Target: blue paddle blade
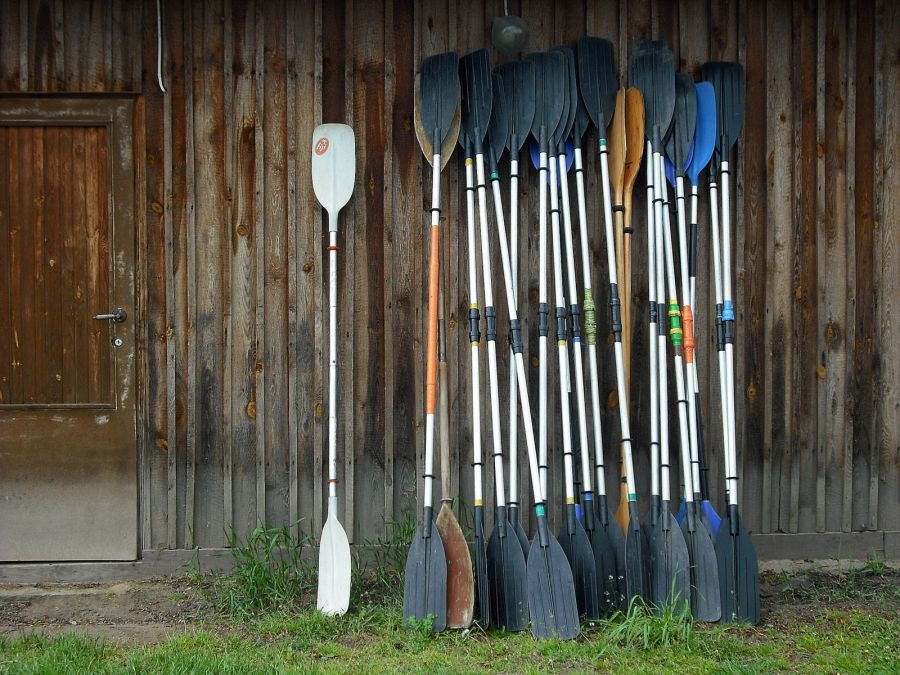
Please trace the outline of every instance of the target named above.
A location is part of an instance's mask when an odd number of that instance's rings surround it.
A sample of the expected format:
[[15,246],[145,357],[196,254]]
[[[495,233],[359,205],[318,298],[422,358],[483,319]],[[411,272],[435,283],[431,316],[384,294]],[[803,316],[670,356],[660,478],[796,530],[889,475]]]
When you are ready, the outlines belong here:
[[708,82],[700,82],[696,85],[697,107],[697,121],[694,141],[693,156],[687,169],[687,174],[691,184],[695,186],[699,184],[699,176],[708,164],[715,148],[716,130],[716,104],[714,86]]
[[[529,154],[533,165],[535,169],[539,169],[540,156],[537,142],[532,139],[529,143]],[[571,140],[566,142],[566,165],[567,171],[570,170],[574,162],[574,146]],[[556,156],[550,155],[547,160],[558,161]],[[559,184],[559,172],[557,172],[557,181]],[[549,171],[546,179],[549,184]]]

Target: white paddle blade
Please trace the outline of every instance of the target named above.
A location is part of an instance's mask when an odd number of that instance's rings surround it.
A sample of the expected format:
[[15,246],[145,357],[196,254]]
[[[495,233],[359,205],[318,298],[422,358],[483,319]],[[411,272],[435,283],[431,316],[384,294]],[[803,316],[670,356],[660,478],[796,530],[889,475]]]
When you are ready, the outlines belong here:
[[323,124],[315,128],[312,138],[312,178],[315,195],[321,206],[334,216],[348,202],[352,194],[355,180],[355,139],[353,131],[349,126],[342,124]]
[[329,514],[321,536],[319,552],[319,569],[317,607],[320,612],[327,615],[342,615],[348,611],[351,586],[351,556],[348,537],[333,511],[329,508]]

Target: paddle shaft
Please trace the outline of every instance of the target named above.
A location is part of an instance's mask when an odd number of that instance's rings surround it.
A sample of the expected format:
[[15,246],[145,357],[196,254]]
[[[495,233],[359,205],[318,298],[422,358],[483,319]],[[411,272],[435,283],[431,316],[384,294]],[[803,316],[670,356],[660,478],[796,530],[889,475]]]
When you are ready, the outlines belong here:
[[722,214],[723,288],[723,327],[725,338],[725,356],[728,414],[728,446],[730,475],[728,477],[728,504],[738,507],[738,477],[736,449],[735,377],[734,368],[734,329],[735,317],[732,298],[731,276],[732,272],[731,253],[730,208],[729,173],[727,158],[721,164]]
[[336,516],[337,504],[336,484],[337,480],[337,328],[337,240],[338,213],[329,213],[328,251],[329,255],[329,395],[328,428],[329,473],[328,478],[329,500],[329,514],[333,508]]
[[443,292],[439,292],[438,347],[438,376],[439,392],[438,415],[440,438],[441,484],[441,502],[448,505],[452,500],[451,494],[450,465],[449,420],[449,394],[448,371],[446,356],[446,325],[444,311]]
[[[426,380],[425,384],[426,394],[425,409],[426,415],[424,485],[424,510],[423,533],[426,538],[431,535],[431,523],[433,468],[434,422],[436,405],[437,373],[437,330],[440,259],[440,153],[436,152],[432,164],[433,172],[428,293],[428,316],[426,350]],[[434,146],[440,147],[439,140]]]
[[657,310],[657,365],[658,379],[660,456],[659,469],[660,497],[663,503],[668,504],[671,499],[671,476],[669,434],[667,343],[666,321],[667,313],[665,302],[665,273],[664,230],[668,216],[668,206],[664,196],[665,192],[658,173],[657,160],[661,157],[648,143],[648,160],[653,170],[654,198],[655,253],[654,257]]
[[548,357],[549,315],[547,268],[547,231],[548,153],[545,145],[540,151],[539,166],[539,270],[538,314],[539,350],[538,437],[538,447],[540,474],[540,492],[546,499],[548,495],[548,374],[549,368]]
[[660,476],[660,429],[658,352],[658,313],[656,279],[656,230],[653,169],[652,164],[652,150],[648,140],[647,145],[646,179],[647,189],[648,297],[648,328],[650,384],[650,439],[651,461],[651,522],[655,523],[658,515],[660,488],[659,480]]
[[[509,504],[512,510],[518,507],[518,404],[517,379],[515,368],[511,366],[515,360],[515,354],[510,344],[509,395],[509,442],[508,446],[509,464]],[[510,238],[511,279],[513,288],[512,304],[517,307],[518,295],[518,164],[517,151],[510,150]],[[519,144],[512,142],[511,147],[516,148]]]

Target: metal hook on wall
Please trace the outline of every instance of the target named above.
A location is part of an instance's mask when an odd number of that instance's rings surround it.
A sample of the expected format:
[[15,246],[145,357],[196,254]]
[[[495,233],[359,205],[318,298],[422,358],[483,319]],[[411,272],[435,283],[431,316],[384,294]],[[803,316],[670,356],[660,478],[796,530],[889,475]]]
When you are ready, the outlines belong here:
[[161,0],[156,0],[157,16],[157,77],[159,87],[163,94],[167,92],[164,82],[163,75],[163,26],[162,15]]

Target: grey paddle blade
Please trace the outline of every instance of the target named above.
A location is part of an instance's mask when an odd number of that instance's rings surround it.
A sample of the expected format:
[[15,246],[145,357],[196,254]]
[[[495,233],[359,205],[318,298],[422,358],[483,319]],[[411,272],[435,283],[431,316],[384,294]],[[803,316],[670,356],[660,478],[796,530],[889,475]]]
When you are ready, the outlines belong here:
[[[421,150],[429,164],[433,163],[434,150],[429,133],[425,128],[421,117],[420,90],[421,76],[417,76],[415,83],[414,126],[417,140]],[[450,129],[444,140],[441,150],[441,170],[448,163],[457,141],[465,148],[465,139],[460,133],[460,107],[458,102],[450,125]]]
[[623,611],[627,611],[627,604],[628,598],[626,576],[627,572],[626,565],[626,549],[625,536],[616,518],[610,518],[605,528],[608,537],[611,543],[615,554],[617,574],[616,580],[617,582],[619,595],[618,606]]
[[492,581],[490,604],[491,627],[512,632],[525,630],[528,626],[529,618],[527,595],[526,559],[520,544],[507,520],[506,507],[497,507],[495,527],[488,542],[487,555],[489,577]]
[[620,596],[618,586],[618,571],[615,551],[606,527],[604,527],[598,522],[591,534],[591,544],[594,556],[598,586],[598,597],[602,616],[609,616],[620,608]]
[[549,147],[560,121],[564,104],[563,95],[563,79],[565,75],[565,60],[562,54],[555,52],[528,54],[525,58],[533,64],[535,81],[535,113],[531,129],[531,134],[539,146],[540,152],[549,152]]
[[629,518],[628,528],[625,538],[625,562],[626,592],[629,605],[633,600],[644,601],[650,598],[650,592],[648,572],[648,556],[644,544],[644,537],[642,533],[636,501],[628,502]]
[[424,536],[423,526],[417,527],[408,555],[405,568],[403,617],[405,623],[411,621],[424,621],[433,616],[431,630],[438,633],[446,628],[447,602],[447,572],[444,548],[436,527],[433,523],[429,523],[431,532],[429,536]]
[[583,526],[576,516],[574,504],[568,504],[567,509],[566,520],[561,527],[558,540],[569,563],[575,586],[577,604],[580,614],[591,620],[600,618],[603,614],[600,602],[600,583],[597,572],[597,568],[591,543]]
[[677,73],[675,81],[675,104],[670,139],[666,147],[666,153],[673,166],[675,177],[683,177],[691,159],[697,120],[697,102],[694,84],[692,76],[686,73]]
[[483,143],[491,117],[492,101],[492,77],[489,51],[485,49],[480,49],[461,58],[459,63],[460,79],[462,91],[462,110],[461,115],[462,127],[470,143],[474,144],[475,154],[483,154]]
[[641,44],[632,56],[629,67],[631,83],[642,92],[645,106],[645,133],[652,144],[655,152],[662,152],[663,144],[671,122],[675,104],[675,57],[664,43],[655,41]]
[[492,111],[487,133],[488,159],[488,167],[490,172],[496,172],[499,160],[507,144],[509,128],[507,104],[503,94],[503,81],[500,75],[495,72],[492,79]]
[[583,137],[590,123],[590,118],[581,98],[579,97],[572,134],[573,142],[575,148],[581,148]]
[[507,138],[507,147],[512,155],[517,154],[527,138],[533,122],[535,113],[535,86],[534,65],[530,60],[509,62],[502,64],[494,70],[501,75],[503,86],[503,98],[507,108],[508,133]]
[[490,626],[490,588],[488,572],[487,551],[487,539],[484,527],[484,506],[476,505],[473,510],[474,514],[474,561],[476,588],[476,606],[478,611],[479,623],[486,628]]
[[509,521],[515,535],[519,542],[526,560],[530,545],[527,535],[519,519],[519,509],[518,505],[509,505],[508,510]]
[[538,515],[538,533],[533,539],[527,560],[526,567],[529,606],[533,636],[540,638],[574,639],[580,631],[578,609],[572,573],[567,559],[558,541],[550,534],[545,515]]
[[698,186],[700,174],[709,162],[715,149],[717,116],[715,93],[712,85],[708,82],[700,82],[695,84],[695,90],[697,102],[697,120],[694,141],[694,152],[687,170],[687,174],[692,185]]
[[695,502],[688,502],[686,506],[686,516],[680,524],[687,547],[690,564],[690,604],[692,616],[698,620],[708,622],[718,622],[721,617],[720,587],[718,577],[718,562],[709,529],[700,522]]
[[689,603],[689,573],[690,559],[683,533],[670,511],[668,502],[663,502],[660,513],[648,531],[647,541],[649,550],[650,597],[652,604],[659,608],[673,604],[679,612]]
[[720,596],[722,611],[722,621],[727,622],[743,621],[755,625],[760,621],[759,577],[757,556],[749,534],[739,517],[737,507],[730,504],[727,517],[723,519],[715,542],[715,549],[719,567]]
[[717,113],[717,131],[716,144],[713,161],[717,168],[726,158],[741,132],[745,115],[745,78],[744,69],[741,64],[732,62],[709,62],[702,67],[702,78],[713,85],[715,94]]
[[605,138],[605,133],[613,114],[617,85],[615,70],[613,45],[609,40],[587,36],[579,39],[577,43],[578,78],[581,97],[588,114],[600,133],[600,138]]
[[554,136],[556,141],[558,154],[563,154],[565,150],[565,143],[571,135],[577,109],[578,97],[577,80],[574,51],[569,47],[561,46],[553,49],[553,51],[562,54],[564,58],[563,95],[564,100],[562,118]]
[[442,147],[451,130],[454,114],[459,101],[458,55],[453,51],[428,57],[423,61],[420,84],[419,99],[422,123],[433,149]]

